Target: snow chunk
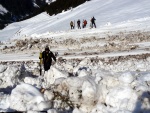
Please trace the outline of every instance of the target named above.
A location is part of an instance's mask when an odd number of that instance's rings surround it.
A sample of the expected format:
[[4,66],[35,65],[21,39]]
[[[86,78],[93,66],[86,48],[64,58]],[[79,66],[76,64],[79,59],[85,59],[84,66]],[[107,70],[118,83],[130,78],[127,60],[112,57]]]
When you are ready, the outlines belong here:
[[27,84],[35,85],[39,88],[43,87],[41,86],[42,84],[42,79],[40,77],[36,78],[29,77],[25,77],[24,82]]
[[[9,95],[8,95],[1,93],[0,94],[0,108],[4,109],[8,109],[10,105],[9,100]],[[1,111],[0,110],[0,112],[1,112]]]
[[82,66],[86,66],[91,63],[91,62],[90,58],[86,58],[80,62],[79,65]]
[[12,87],[16,84],[17,84],[17,83],[19,80],[18,76],[19,78],[20,75],[20,69],[16,66],[8,66],[6,70],[6,67],[5,66],[1,68],[1,71],[5,71],[2,73],[0,73],[0,78],[1,76],[0,81],[1,81],[0,84],[1,82],[0,86],[1,88]]
[[150,81],[150,73],[147,73],[143,75],[139,78],[139,80],[144,81]]
[[[130,87],[120,86],[118,88],[118,86],[114,88],[110,90],[110,91],[106,97],[106,104],[108,105],[112,105],[110,106],[116,107],[120,109],[127,108],[129,110],[133,110],[134,108],[138,97],[135,93]],[[133,97],[135,98],[132,98]]]
[[127,72],[123,73],[119,78],[119,81],[122,83],[130,84],[134,79],[132,74],[130,73],[132,72]]
[[48,113],[58,113],[55,109],[51,109],[46,112]]
[[6,66],[2,65],[0,65],[0,73],[2,73],[8,68]]
[[39,107],[41,108],[38,108],[38,104],[40,104],[43,100],[44,102],[44,99],[42,95],[39,91],[39,90],[32,86],[28,84],[19,84],[21,85],[16,85],[18,86],[14,89],[12,91],[10,99],[10,108],[18,111],[36,110],[40,110],[43,108]]
[[93,109],[97,102],[98,96],[99,98],[98,90],[95,83],[95,86],[93,83],[95,82],[90,81],[86,80],[88,81],[84,81],[82,88],[82,99],[83,97],[81,107],[80,109],[85,112],[91,111]]
[[45,98],[49,99],[47,100],[52,100],[54,97],[54,93],[52,91],[46,90],[44,93]]
[[52,103],[49,101],[43,101],[38,104],[38,109],[41,111],[45,111],[51,108],[52,107]]
[[54,84],[55,80],[59,78],[66,78],[70,75],[66,72],[64,71],[62,71],[52,66],[50,70],[47,71],[49,72],[45,72],[44,77],[46,82],[45,87],[48,87],[52,84]]
[[73,111],[73,113],[84,113],[82,111],[77,108],[76,107]]

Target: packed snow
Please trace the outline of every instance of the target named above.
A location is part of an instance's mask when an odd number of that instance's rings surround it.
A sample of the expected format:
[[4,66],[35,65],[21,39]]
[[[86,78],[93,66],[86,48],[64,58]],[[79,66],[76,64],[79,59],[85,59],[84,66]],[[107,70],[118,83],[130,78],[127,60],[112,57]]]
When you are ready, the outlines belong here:
[[[50,16],[44,12],[30,19],[24,21],[11,24],[4,29],[0,31],[0,101],[0,112],[25,112],[23,111],[32,112],[65,113],[150,113],[150,33],[149,28],[150,16],[149,18],[150,10],[149,11],[150,1],[146,0],[143,1],[139,0],[135,1],[127,0],[126,1],[122,0],[91,0],[73,9],[61,13],[57,15]],[[39,54],[40,51],[44,50],[46,45],[50,46],[50,50],[57,56],[57,61],[52,63],[50,70],[46,71],[42,70],[42,75],[40,75]],[[69,22],[78,19],[88,19],[88,27],[84,29],[79,29],[70,30]],[[89,24],[91,16],[95,16],[96,20],[97,28],[90,28]]]

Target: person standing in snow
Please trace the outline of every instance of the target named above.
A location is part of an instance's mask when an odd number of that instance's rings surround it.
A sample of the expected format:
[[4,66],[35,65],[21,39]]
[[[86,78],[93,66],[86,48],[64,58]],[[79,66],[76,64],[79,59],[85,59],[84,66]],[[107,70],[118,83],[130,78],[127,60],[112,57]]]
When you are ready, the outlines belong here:
[[45,49],[46,50],[42,52],[42,58],[41,56],[42,60],[43,58],[44,70],[47,71],[50,69],[52,62],[52,58],[56,63],[56,57],[55,56],[50,50],[48,46],[46,46]]
[[93,29],[93,24],[96,29],[95,19],[96,20],[94,17],[94,15],[91,19],[91,26]]
[[83,28],[85,28],[87,24],[87,21],[85,20],[83,20]]
[[80,25],[80,21],[79,18],[77,22],[78,28],[79,29],[81,29]]
[[72,20],[70,23],[71,29],[74,29],[74,24]]

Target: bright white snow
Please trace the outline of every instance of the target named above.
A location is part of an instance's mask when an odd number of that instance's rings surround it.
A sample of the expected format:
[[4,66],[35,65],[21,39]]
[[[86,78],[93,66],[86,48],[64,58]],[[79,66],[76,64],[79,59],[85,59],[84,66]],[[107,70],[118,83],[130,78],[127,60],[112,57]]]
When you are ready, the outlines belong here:
[[[1,108],[1,111],[7,111],[8,108],[19,111],[42,111],[47,110],[50,112],[55,112],[57,113],[63,109],[64,112],[83,113],[87,112],[88,113],[107,113],[111,112],[112,113],[116,113],[124,112],[134,113],[138,113],[142,111],[148,113],[150,106],[149,100],[150,96],[149,92],[150,80],[149,71],[144,71],[142,72],[138,71],[112,72],[107,71],[109,70],[104,70],[99,67],[95,66],[91,61],[91,59],[83,59],[77,66],[73,67],[69,64],[74,62],[67,62],[61,67],[57,64],[56,64],[50,68],[52,69],[45,73],[43,77],[34,77],[35,81],[42,80],[42,82],[36,82],[33,85],[33,81],[22,76],[31,76],[26,73],[28,70],[22,67],[20,78],[15,78],[16,69],[19,69],[15,66],[11,65],[13,69],[9,68],[5,71],[2,71],[1,74],[10,72],[14,73],[13,77],[17,81],[12,84],[16,86],[12,90],[10,94],[1,94],[2,96],[0,104]],[[35,87],[41,87],[45,88],[44,93],[40,93],[39,89]],[[72,70],[73,74],[70,76],[68,76],[70,72],[68,69],[69,65]],[[1,65],[1,70],[5,70],[5,65]],[[70,108],[73,107],[73,109]]]
[[[150,26],[150,9],[149,11],[150,1],[146,0],[143,1],[139,0],[135,1],[131,0],[91,0],[75,8],[57,15],[50,16],[45,13],[43,13],[32,18],[24,21],[11,24],[4,29],[0,31],[0,57],[0,112],[21,111],[35,112],[40,111],[46,111],[49,113],[124,113],[150,113],[150,42],[150,34],[149,30]],[[50,45],[50,48],[54,53],[58,51],[57,62],[52,65],[50,70],[46,72],[42,71],[42,76],[40,76],[39,69],[39,51],[43,50],[46,44]],[[80,30],[76,29],[71,31],[69,24],[71,20],[75,21],[78,19],[88,19],[88,27]],[[97,28],[91,29],[89,28],[89,24],[91,16],[95,16],[96,20]]]
[[[80,35],[84,36],[84,34],[86,35],[90,35],[95,33],[99,33],[100,37],[106,31],[134,30],[146,30],[150,28],[149,24],[150,20],[149,16],[150,12],[149,8],[150,4],[149,0],[140,1],[142,0],[135,1],[127,0],[126,1],[122,0],[106,0],[108,1],[100,0],[93,0],[87,2],[82,5],[78,6],[78,7],[68,11],[59,14],[55,16],[49,16],[48,14],[44,13],[41,14],[30,19],[24,21],[11,24],[4,29],[4,30],[0,31],[0,40],[6,40],[12,38],[17,38],[28,37],[32,35],[37,36],[37,34],[45,33],[50,32],[50,36],[53,37],[65,35],[66,36],[72,34],[71,36],[73,36],[72,31],[70,31],[70,27],[69,24],[71,20],[75,21],[76,22],[79,18],[82,22],[83,19],[87,19],[88,23],[87,28],[89,28],[91,16],[95,16],[96,20],[97,28],[97,30],[86,29],[81,32],[79,31],[73,30],[73,32],[76,36]],[[53,33],[51,35],[51,32],[55,32]],[[43,37],[42,35],[40,38]]]

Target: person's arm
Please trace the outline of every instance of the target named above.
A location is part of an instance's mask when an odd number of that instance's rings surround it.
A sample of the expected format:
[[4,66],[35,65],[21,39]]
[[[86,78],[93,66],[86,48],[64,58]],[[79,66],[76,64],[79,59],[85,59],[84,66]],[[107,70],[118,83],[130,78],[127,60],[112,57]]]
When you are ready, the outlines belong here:
[[56,58],[54,54],[51,52],[51,56],[56,63]]

